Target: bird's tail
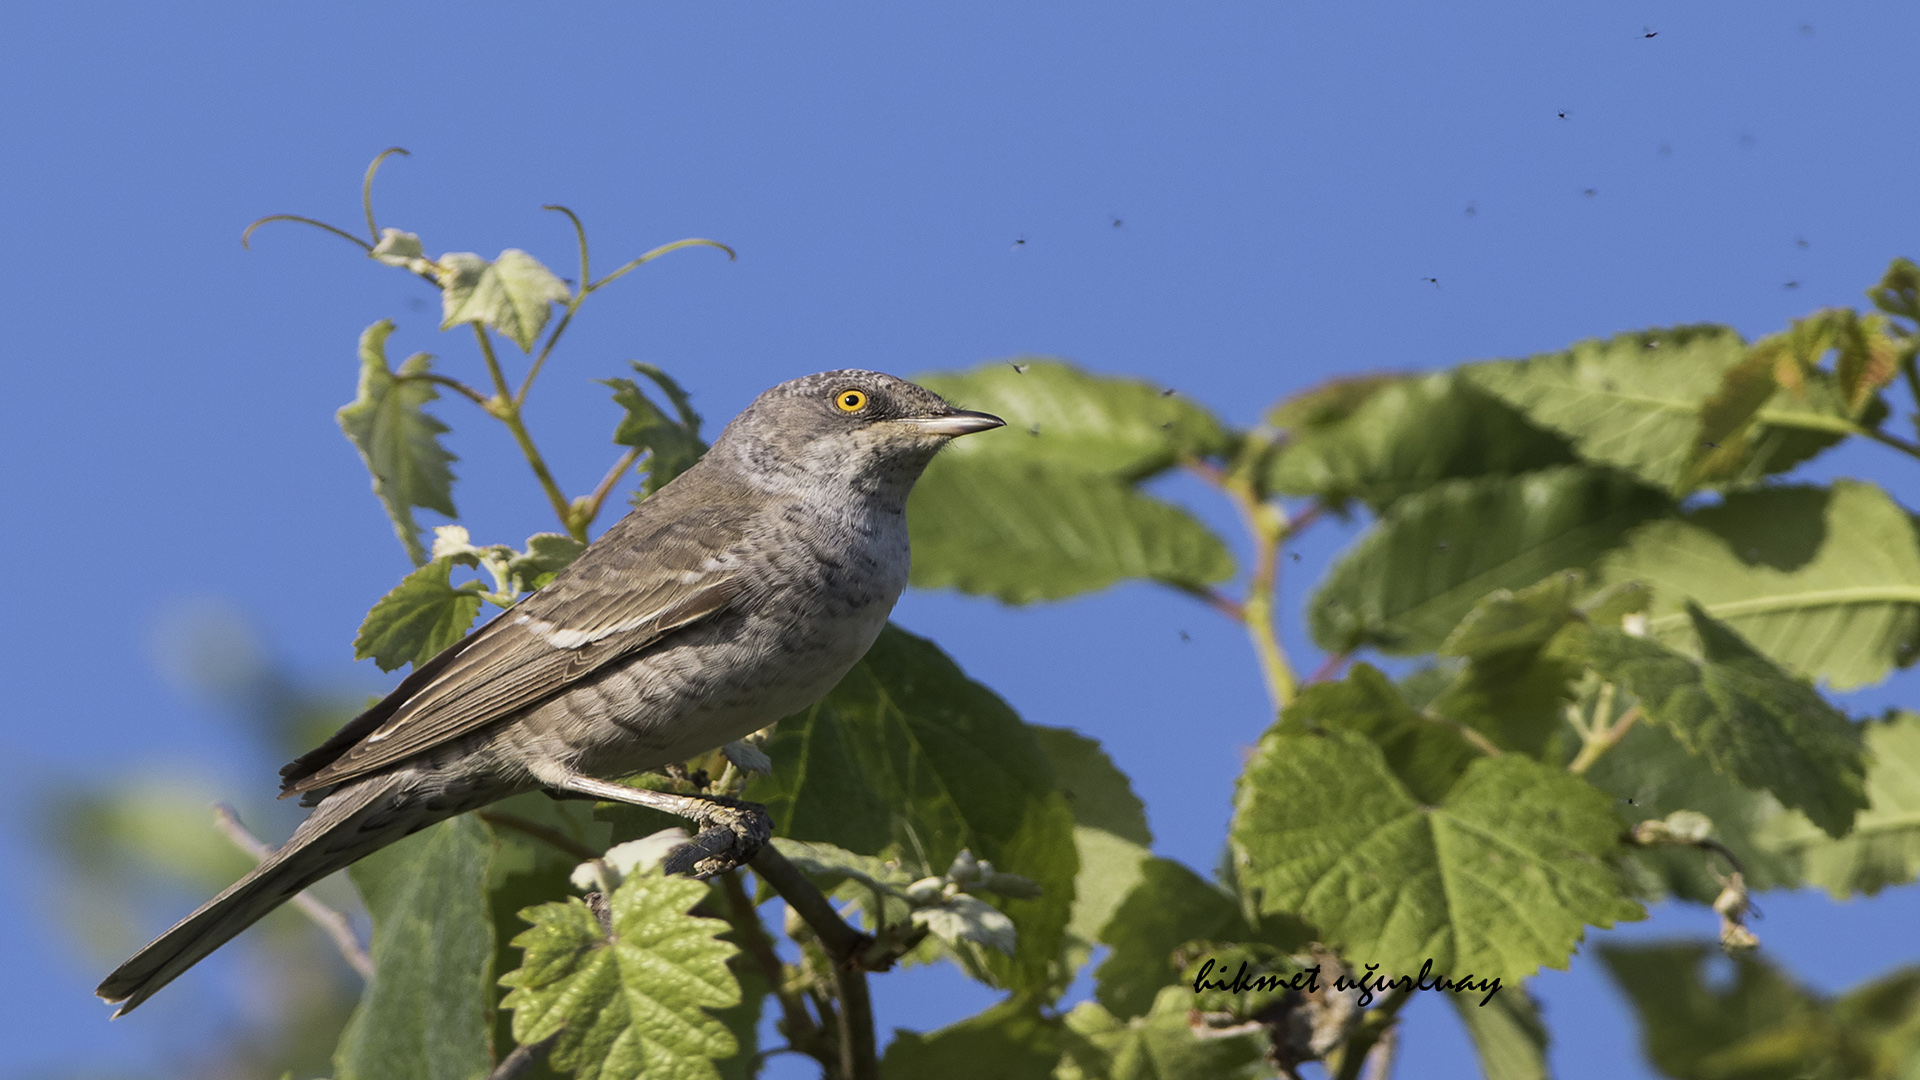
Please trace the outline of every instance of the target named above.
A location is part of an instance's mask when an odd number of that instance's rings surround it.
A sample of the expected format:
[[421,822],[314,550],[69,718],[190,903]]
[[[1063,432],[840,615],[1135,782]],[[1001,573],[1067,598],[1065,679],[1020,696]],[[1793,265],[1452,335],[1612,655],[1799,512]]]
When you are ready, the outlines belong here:
[[124,1015],[236,935],[309,886],[358,859],[446,815],[405,807],[405,800],[395,798],[405,773],[389,773],[349,785],[323,799],[287,842],[251,872],[171,928],[115,970],[96,989],[97,996],[120,1006],[113,1016]]

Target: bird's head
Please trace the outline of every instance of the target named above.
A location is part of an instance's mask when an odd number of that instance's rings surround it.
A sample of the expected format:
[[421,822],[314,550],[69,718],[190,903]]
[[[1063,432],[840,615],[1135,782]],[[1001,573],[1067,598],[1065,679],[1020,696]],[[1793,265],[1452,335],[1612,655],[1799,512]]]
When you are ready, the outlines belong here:
[[724,429],[711,451],[736,460],[754,481],[774,490],[823,483],[846,485],[863,493],[902,500],[936,452],[955,437],[1005,426],[998,416],[956,408],[930,390],[891,375],[867,370],[850,369],[820,373],[785,382],[764,392]]

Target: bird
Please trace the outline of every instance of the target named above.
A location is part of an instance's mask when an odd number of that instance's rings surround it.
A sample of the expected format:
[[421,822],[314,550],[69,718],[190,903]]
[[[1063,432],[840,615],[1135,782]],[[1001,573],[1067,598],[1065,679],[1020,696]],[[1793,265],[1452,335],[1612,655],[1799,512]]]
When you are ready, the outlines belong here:
[[906,498],[925,467],[952,438],[1005,426],[999,416],[957,408],[922,386],[872,370],[839,370],[799,378],[766,390],[730,423],[700,460],[620,519],[547,584],[416,668],[390,694],[282,771],[282,798],[298,794],[314,810],[283,847],[113,971],[95,991],[125,1014],[274,908],[326,876],[423,827],[530,790],[648,806],[694,820],[703,830],[668,859],[668,870],[706,876],[749,860],[773,831],[764,807],[716,795],[680,795],[634,788],[611,781],[721,746],[816,703],[861,659],[882,629],[909,576]]

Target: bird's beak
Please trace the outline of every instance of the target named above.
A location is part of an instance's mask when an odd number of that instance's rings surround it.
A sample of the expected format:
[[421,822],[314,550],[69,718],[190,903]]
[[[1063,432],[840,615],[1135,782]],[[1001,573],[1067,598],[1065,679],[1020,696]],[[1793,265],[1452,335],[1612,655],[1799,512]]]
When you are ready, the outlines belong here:
[[955,437],[1005,426],[1005,421],[998,417],[987,413],[961,410],[956,410],[943,416],[906,419],[898,421],[912,427],[925,434]]

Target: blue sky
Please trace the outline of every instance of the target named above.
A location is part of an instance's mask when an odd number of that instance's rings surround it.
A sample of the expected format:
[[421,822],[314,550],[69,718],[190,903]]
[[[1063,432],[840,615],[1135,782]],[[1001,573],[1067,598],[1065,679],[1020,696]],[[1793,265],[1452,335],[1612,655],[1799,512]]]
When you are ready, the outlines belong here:
[[[0,902],[10,977],[0,989],[0,1075],[66,1064],[135,1068],[164,1060],[168,1035],[152,1012],[109,1026],[90,994],[96,963],[56,928],[32,808],[57,785],[175,760],[250,798],[268,787],[275,763],[231,748],[231,725],[163,680],[151,660],[154,629],[196,597],[230,601],[303,676],[370,690],[387,681],[349,653],[358,618],[406,568],[331,413],[353,393],[355,336],[378,317],[397,320],[396,355],[423,348],[471,375],[471,348],[438,334],[431,290],[321,233],[277,225],[241,250],[240,227],[264,213],[301,212],[353,225],[360,169],[383,146],[404,145],[378,190],[382,222],[420,233],[430,252],[526,248],[566,274],[572,237],[540,204],[561,201],[583,215],[602,266],[682,235],[713,236],[738,248],[739,262],[693,250],[644,269],[594,299],[546,375],[530,419],[567,487],[584,490],[610,462],[614,410],[593,380],[647,359],[680,377],[716,426],[772,382],[827,368],[864,365],[906,374],[1032,351],[1153,378],[1246,423],[1274,398],[1334,374],[1524,354],[1631,327],[1714,320],[1760,335],[1822,304],[1854,304],[1893,255],[1920,255],[1916,138],[1906,90],[1920,10],[1862,3],[1326,4],[620,5],[31,5],[12,12],[0,50],[0,295],[7,297],[0,500],[17,557],[0,638]],[[1236,630],[1185,599],[1135,585],[1040,610],[914,593],[897,612],[1038,723],[1071,725],[1102,739],[1147,798],[1160,852],[1208,868],[1223,834],[1231,781],[1265,714],[1257,671]],[[1909,959],[1920,902],[1912,889],[1838,907],[1816,896],[1763,897],[1762,937],[1806,980],[1831,990]],[[1542,979],[1562,1077],[1633,1075],[1633,1028],[1589,958]],[[550,523],[505,438],[450,401],[463,518],[478,537],[519,538]],[[889,978],[882,1021],[929,1027],[984,999],[938,971]],[[1469,1075],[1468,1051],[1440,1007],[1412,1011],[1409,1045],[1431,1047],[1427,1075]],[[1312,577],[1354,528],[1313,532],[1287,584],[1288,644],[1311,667],[1297,612]],[[1871,447],[1822,458],[1813,474],[1869,476],[1919,506],[1913,470]],[[1711,913],[1664,909],[1643,933],[1708,933]],[[1906,676],[1855,701],[1858,710],[1913,698]],[[1170,487],[1223,529],[1232,517],[1200,489]]]

